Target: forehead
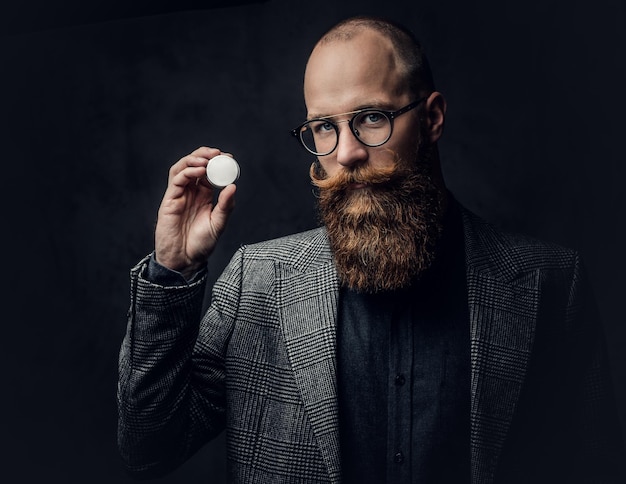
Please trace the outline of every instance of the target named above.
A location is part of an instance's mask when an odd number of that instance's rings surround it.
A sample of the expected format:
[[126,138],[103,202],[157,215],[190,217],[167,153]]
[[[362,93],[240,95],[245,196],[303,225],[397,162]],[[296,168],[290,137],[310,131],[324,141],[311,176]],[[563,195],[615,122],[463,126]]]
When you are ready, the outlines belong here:
[[388,39],[375,31],[367,30],[356,34],[348,40],[340,39],[317,45],[310,56],[305,73],[304,94],[309,116],[327,115],[339,112],[346,112],[370,105],[393,106],[408,99],[408,88],[401,64],[398,60],[392,45]]

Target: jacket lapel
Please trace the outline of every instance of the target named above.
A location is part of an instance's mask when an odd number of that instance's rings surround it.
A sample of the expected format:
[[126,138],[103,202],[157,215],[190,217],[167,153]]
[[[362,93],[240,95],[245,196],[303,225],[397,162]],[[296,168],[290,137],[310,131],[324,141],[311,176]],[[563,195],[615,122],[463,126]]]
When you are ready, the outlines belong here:
[[[498,462],[521,391],[533,346],[539,299],[539,272],[521,270],[510,255],[510,249],[498,232],[465,210],[463,214],[465,235],[471,355],[471,455],[473,484],[488,484],[493,482]],[[288,354],[298,387],[332,482],[340,483],[340,464],[338,407],[336,381],[336,330],[339,284],[324,230],[320,231],[309,250],[303,252],[294,264],[276,263],[277,302],[279,318]]]
[[338,409],[336,382],[336,326],[339,285],[324,231],[320,232],[310,250],[303,254],[295,264],[276,264],[276,272],[278,313],[288,355],[302,399],[332,482],[340,483],[340,463]]
[[522,271],[515,262],[513,249],[500,234],[471,214],[464,212],[469,314],[470,318],[471,384],[471,446],[472,482],[484,484],[493,482],[498,462],[523,385],[533,345],[539,300],[539,273],[535,271]]

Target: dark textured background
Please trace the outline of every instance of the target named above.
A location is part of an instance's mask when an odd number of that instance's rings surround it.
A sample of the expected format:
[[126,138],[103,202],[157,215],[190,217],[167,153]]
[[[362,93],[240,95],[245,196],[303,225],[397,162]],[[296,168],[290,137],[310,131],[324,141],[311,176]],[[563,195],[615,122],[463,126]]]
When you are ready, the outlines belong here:
[[[622,422],[626,419],[625,225],[625,213],[626,9],[622,0],[546,0],[466,2],[461,0],[308,2],[273,0],[254,2],[134,2],[132,9],[118,1],[45,3],[31,0],[5,8],[0,25],[0,132],[3,175],[1,212],[4,253],[2,348],[3,482],[127,483],[116,451],[116,358],[125,327],[129,268],[151,249],[154,218],[166,181],[168,166],[203,143],[234,153],[241,165],[237,210],[210,265],[215,278],[237,246],[315,226],[314,212],[307,172],[310,159],[287,134],[305,115],[300,86],[305,60],[317,36],[339,19],[357,13],[382,13],[410,25],[426,45],[440,89],[449,100],[448,122],[441,148],[447,182],[460,201],[487,219],[502,226],[579,249],[587,262],[606,328]],[[224,482],[223,441],[211,444],[162,483]]]

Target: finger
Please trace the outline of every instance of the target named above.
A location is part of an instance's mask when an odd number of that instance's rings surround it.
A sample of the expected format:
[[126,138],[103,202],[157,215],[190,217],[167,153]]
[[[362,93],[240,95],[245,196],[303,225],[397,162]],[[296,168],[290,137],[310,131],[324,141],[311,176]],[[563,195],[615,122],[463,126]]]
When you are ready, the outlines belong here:
[[219,149],[211,147],[202,146],[193,151],[191,154],[193,156],[203,157],[204,158],[209,159],[218,155],[222,153]]
[[[181,158],[178,162],[171,166],[168,179],[170,180],[188,166],[206,166],[210,159],[222,153],[218,148],[200,147],[195,150],[191,153]],[[230,153],[227,155],[233,157]]]
[[171,180],[184,170],[189,167],[203,167],[205,168],[208,163],[208,159],[200,156],[192,155],[187,155],[179,160],[179,161],[170,167],[168,179],[171,183]]
[[202,166],[189,166],[183,169],[170,179],[165,196],[169,198],[177,198],[183,195],[185,191],[191,186],[198,190],[205,191],[207,198],[211,197],[214,189],[206,181],[206,168]]
[[222,189],[218,197],[218,206],[222,206],[224,210],[230,212],[234,208],[236,188],[236,184],[230,184]]
[[236,185],[232,184],[226,187],[219,193],[217,203],[214,208],[212,214],[212,222],[216,230],[217,234],[221,233],[226,225],[228,219],[235,206],[235,201]]
[[178,173],[172,178],[171,183],[175,185],[183,186],[187,186],[190,182],[196,183],[196,179],[204,177],[206,178],[206,167],[202,165],[198,166],[189,166],[185,168]]

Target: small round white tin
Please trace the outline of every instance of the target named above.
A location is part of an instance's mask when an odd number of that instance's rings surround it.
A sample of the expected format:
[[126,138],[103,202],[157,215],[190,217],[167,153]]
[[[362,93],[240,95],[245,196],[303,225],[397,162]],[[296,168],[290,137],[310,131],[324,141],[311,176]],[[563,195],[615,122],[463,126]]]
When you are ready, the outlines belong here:
[[210,159],[206,168],[207,178],[210,183],[217,188],[222,188],[234,182],[239,178],[240,170],[239,166],[235,159],[229,156],[221,154]]

